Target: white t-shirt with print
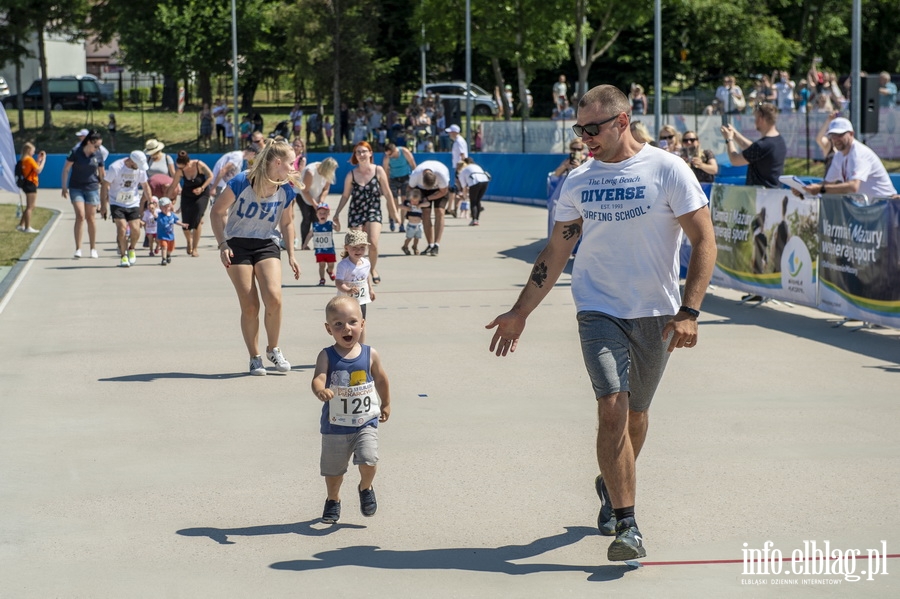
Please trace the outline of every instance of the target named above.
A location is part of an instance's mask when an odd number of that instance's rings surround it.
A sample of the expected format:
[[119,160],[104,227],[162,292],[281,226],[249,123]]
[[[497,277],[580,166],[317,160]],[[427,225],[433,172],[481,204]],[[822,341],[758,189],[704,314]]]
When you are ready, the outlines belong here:
[[854,140],[846,157],[842,152],[836,152],[825,179],[829,182],[846,182],[856,180],[860,181],[858,193],[864,194],[870,199],[878,197],[888,197],[897,193],[889,176],[882,162],[875,152],[857,140]]
[[555,214],[557,223],[583,219],[582,240],[573,267],[572,290],[578,311],[597,311],[625,319],[676,314],[681,303],[678,282],[678,254],[683,232],[676,218],[702,208],[708,201],[692,171],[680,157],[646,144],[635,156],[619,163],[605,163],[592,159],[572,171],[563,183]]
[[139,207],[142,196],[141,185],[146,184],[148,180],[146,171],[139,169],[133,169],[126,166],[124,158],[114,161],[107,170],[105,178],[109,185],[109,200],[112,205],[128,208]]

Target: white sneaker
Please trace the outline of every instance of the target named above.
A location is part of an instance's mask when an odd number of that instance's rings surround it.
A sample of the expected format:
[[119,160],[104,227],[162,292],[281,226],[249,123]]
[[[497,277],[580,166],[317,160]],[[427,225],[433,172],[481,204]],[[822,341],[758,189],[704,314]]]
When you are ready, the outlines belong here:
[[263,364],[261,356],[257,355],[252,357],[250,361],[249,371],[251,375],[258,376],[265,376],[267,372]]
[[283,356],[280,348],[276,347],[269,351],[267,351],[267,358],[274,364],[279,372],[287,372],[291,370],[291,365]]
[[16,230],[20,232],[24,232],[25,230],[25,228],[21,225],[17,225],[16,228]]
[[126,268],[131,266],[131,264],[128,259],[127,256],[122,256],[120,260],[120,262],[119,266],[122,267],[126,267]]
[[78,259],[82,257],[82,253],[81,249],[76,249],[76,250],[73,257],[76,259]]
[[31,227],[29,227],[25,229],[24,230],[25,233],[34,234],[39,233],[40,231]]
[[293,248],[294,250],[298,250],[300,249],[300,245],[299,241],[300,240],[295,238],[293,242]]
[[96,249],[91,249],[90,252],[90,257],[94,259],[100,258],[99,257],[99,255]]
[[135,250],[131,249],[127,251],[127,259],[130,265],[131,265],[135,264],[136,260],[136,255]]

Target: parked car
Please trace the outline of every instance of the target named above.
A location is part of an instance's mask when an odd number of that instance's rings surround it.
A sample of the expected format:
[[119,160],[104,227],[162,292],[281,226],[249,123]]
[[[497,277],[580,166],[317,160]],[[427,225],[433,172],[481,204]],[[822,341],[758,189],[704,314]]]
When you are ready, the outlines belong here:
[[0,99],[10,95],[10,90],[8,85],[6,81],[3,77],[0,77]]
[[[55,110],[70,109],[102,109],[102,99],[100,87],[95,79],[78,76],[63,76],[65,77],[50,78],[48,82],[51,107]],[[25,108],[34,109],[43,108],[41,80],[37,79],[22,95]],[[18,95],[10,95],[2,99],[4,107],[8,109],[16,107]]]
[[[465,82],[454,81],[456,82],[438,82],[425,84],[425,92],[439,95],[442,100],[458,100],[460,113],[464,113],[466,109],[466,86]],[[470,87],[470,95],[473,105],[472,109],[474,114],[478,116],[489,116],[498,114],[498,104],[489,93],[473,83]],[[421,103],[422,91],[420,87],[415,96],[415,102]]]

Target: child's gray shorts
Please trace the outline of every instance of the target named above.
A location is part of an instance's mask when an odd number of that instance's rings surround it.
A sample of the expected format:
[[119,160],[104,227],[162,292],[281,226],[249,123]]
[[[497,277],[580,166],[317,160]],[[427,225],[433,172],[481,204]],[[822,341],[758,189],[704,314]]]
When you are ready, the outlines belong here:
[[378,429],[373,426],[362,426],[355,434],[323,434],[320,464],[321,476],[341,476],[347,472],[349,462],[352,455],[354,465],[363,465],[375,466],[378,461],[377,443],[378,439]]

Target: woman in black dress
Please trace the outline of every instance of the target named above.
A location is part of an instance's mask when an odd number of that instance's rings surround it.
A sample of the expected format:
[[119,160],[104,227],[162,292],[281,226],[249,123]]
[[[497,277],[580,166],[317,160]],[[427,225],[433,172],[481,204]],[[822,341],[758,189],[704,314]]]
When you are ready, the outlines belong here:
[[213,181],[212,173],[208,166],[199,160],[192,160],[186,151],[182,150],[178,154],[176,161],[176,173],[168,192],[173,194],[175,186],[181,183],[181,219],[187,226],[185,233],[188,254],[197,257],[203,219],[209,203],[209,187]]

